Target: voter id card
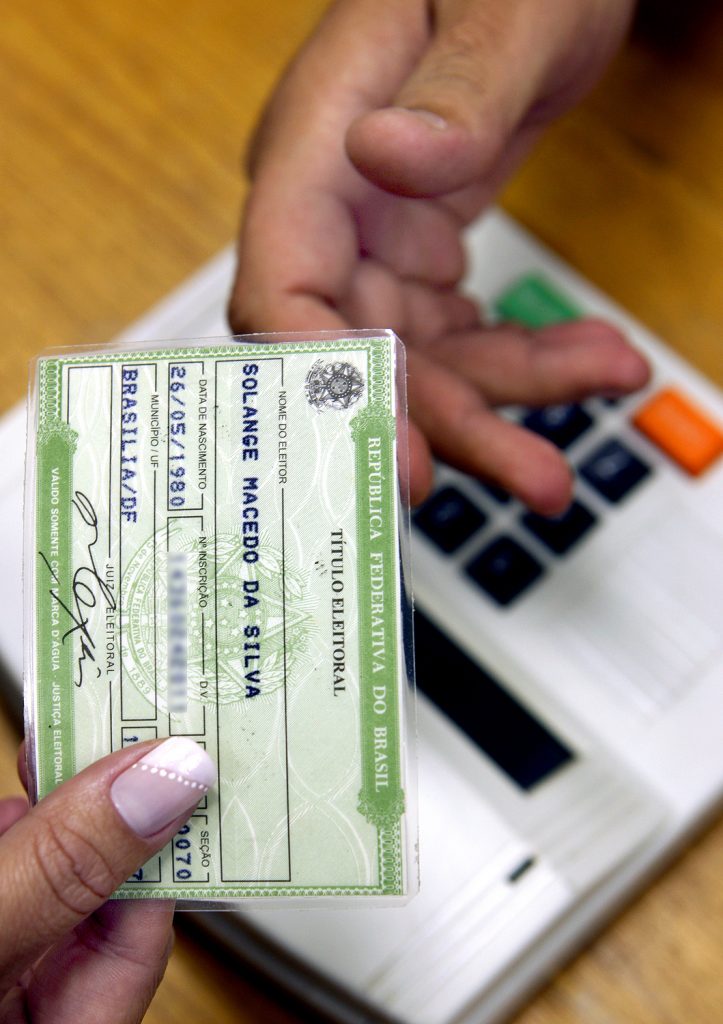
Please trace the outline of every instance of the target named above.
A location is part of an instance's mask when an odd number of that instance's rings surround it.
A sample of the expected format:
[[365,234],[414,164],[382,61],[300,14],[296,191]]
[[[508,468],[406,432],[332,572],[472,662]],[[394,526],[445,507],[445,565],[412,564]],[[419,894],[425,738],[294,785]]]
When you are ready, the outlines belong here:
[[416,891],[414,787],[410,741],[410,615],[402,572],[407,518],[400,491],[405,415],[403,348],[391,332],[355,332],[342,336],[265,336],[53,353],[36,361],[31,387],[26,494],[26,708],[32,781],[37,799],[109,751],[157,738],[187,735],[206,747],[217,765],[218,779],[179,834],[117,892],[120,898],[175,898],[184,902],[309,897],[394,900]]

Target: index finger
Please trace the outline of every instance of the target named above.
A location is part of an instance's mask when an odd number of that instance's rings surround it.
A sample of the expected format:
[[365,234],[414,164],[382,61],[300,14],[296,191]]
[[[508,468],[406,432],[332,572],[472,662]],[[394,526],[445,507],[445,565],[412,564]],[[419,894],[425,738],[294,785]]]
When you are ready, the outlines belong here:
[[477,390],[459,375],[428,359],[418,351],[408,353],[411,372],[409,382],[410,412],[438,455],[444,460],[470,474],[490,480],[516,496],[531,508],[543,515],[557,515],[566,508],[572,497],[572,477],[565,460],[554,445],[520,426],[502,418],[487,406]]

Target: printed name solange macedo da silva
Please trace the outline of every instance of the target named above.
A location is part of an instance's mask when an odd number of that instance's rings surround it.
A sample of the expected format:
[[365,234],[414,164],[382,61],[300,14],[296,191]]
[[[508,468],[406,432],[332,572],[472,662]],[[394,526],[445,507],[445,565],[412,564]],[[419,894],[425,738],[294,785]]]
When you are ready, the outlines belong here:
[[[260,458],[258,419],[259,368],[257,363],[244,363],[242,367],[241,392],[242,427],[241,456],[243,462],[251,461],[258,462]],[[242,487],[241,528],[243,561],[253,567],[259,560],[260,512],[258,497],[258,477],[244,476]],[[247,699],[259,696],[263,690],[261,674],[261,655],[262,641],[261,626],[247,623],[244,627],[243,662],[245,686],[245,695]],[[243,581],[244,609],[253,608],[261,599],[261,580],[257,575]]]

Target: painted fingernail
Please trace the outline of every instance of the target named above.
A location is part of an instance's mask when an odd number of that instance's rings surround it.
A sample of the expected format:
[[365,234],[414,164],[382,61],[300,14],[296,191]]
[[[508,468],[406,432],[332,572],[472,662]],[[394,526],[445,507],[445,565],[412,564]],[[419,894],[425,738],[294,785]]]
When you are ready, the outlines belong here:
[[416,108],[396,107],[391,109],[402,112],[406,114],[411,114],[422,120],[428,125],[439,131],[445,130],[448,126],[448,122],[441,116],[429,110]]
[[110,794],[115,807],[128,826],[138,835],[145,837],[153,835],[187,810],[189,814],[216,780],[216,770],[212,759],[196,742],[184,737],[171,737],[141,758],[115,780],[111,787]]

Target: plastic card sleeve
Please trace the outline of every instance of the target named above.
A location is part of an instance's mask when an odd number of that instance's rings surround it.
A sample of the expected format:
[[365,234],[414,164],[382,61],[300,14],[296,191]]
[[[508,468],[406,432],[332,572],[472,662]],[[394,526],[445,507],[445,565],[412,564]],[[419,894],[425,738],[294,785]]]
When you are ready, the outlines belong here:
[[35,361],[31,375],[25,505],[25,692],[30,786],[35,800],[111,750],[183,735],[205,746],[217,766],[218,778],[174,840],[117,890],[117,899],[174,898],[182,906],[321,901],[332,905],[404,902],[417,888],[414,696],[408,535],[405,358],[397,336],[385,331],[204,339],[52,352]]

